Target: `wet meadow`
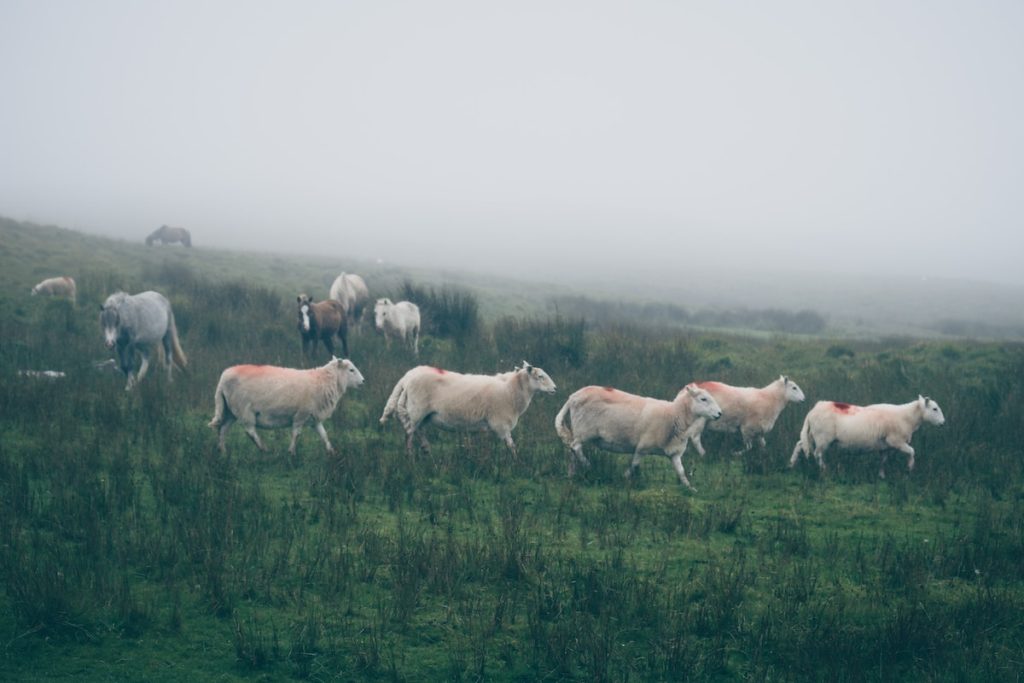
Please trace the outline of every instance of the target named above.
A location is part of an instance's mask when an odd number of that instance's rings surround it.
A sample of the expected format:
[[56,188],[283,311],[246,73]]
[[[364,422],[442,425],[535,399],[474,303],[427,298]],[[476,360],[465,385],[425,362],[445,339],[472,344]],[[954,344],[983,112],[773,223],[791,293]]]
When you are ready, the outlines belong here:
[[[146,251],[137,261],[104,263],[85,240],[48,251],[20,233],[0,248],[6,275],[0,276],[0,678],[7,680],[789,680],[1017,680],[1024,671],[1024,347],[1014,343],[733,334],[636,324],[593,324],[564,310],[557,316],[483,314],[473,289],[422,283],[413,278],[367,278],[372,294],[419,302],[426,322],[419,360],[398,344],[388,350],[369,324],[350,337],[351,356],[367,383],[347,394],[326,427],[339,454],[329,458],[312,429],[302,432],[296,457],[287,455],[288,431],[262,433],[270,451],[261,454],[237,427],[223,456],[208,426],[218,373],[236,362],[302,366],[294,306],[296,283],[270,273],[225,275],[185,250]],[[553,431],[554,415],[571,392],[591,383],[667,398],[692,379],[762,386],[784,372],[800,383],[809,401],[787,407],[763,448],[738,456],[739,436],[705,433],[706,458],[689,449],[683,459],[697,493],[681,488],[667,459],[647,455],[636,480],[622,478],[629,457],[590,450],[593,468],[569,480],[566,451]],[[518,459],[490,434],[431,433],[432,453],[408,457],[398,424],[377,422],[393,383],[417,361],[467,372],[503,372],[525,359],[550,373],[559,393],[536,397],[515,431]],[[924,424],[914,437],[918,466],[908,474],[902,456],[890,456],[886,480],[877,478],[878,455],[829,450],[824,475],[809,461],[786,467],[804,415],[817,399],[905,403],[921,393],[938,400],[948,421],[941,429]],[[171,382],[155,367],[134,392],[99,362],[109,357],[98,330],[98,303],[117,288],[159,290],[171,299],[189,366]],[[79,305],[27,296],[35,280],[75,268]],[[336,271],[303,276],[321,298]],[[25,377],[19,370],[64,371],[62,378]]]

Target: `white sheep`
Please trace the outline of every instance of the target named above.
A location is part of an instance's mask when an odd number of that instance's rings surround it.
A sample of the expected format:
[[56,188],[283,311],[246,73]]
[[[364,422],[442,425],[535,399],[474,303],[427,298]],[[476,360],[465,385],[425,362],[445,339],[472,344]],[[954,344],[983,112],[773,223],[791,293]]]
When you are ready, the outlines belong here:
[[880,478],[885,478],[884,466],[887,458],[887,449],[896,449],[908,455],[908,471],[913,471],[915,460],[915,450],[909,445],[913,434],[924,421],[938,426],[944,424],[945,418],[938,404],[932,399],[921,396],[916,400],[901,405],[881,404],[862,406],[832,401],[819,401],[809,412],[804,421],[800,437],[795,447],[789,463],[790,468],[795,465],[801,452],[807,457],[813,454],[822,470],[824,470],[823,453],[831,444],[836,443],[842,448],[872,451],[883,451],[879,473]]
[[590,466],[582,450],[584,444],[592,442],[606,450],[634,455],[626,474],[628,479],[637,472],[642,454],[658,454],[670,457],[681,483],[691,490],[695,490],[688,480],[681,459],[687,445],[688,433],[697,419],[718,419],[722,412],[712,395],[704,389],[691,384],[683,388],[672,401],[639,396],[609,387],[595,386],[584,387],[571,395],[555,418],[555,429],[569,450],[569,477],[574,476],[576,459],[585,466]]
[[745,447],[736,454],[751,450],[755,437],[763,449],[766,445],[764,435],[771,431],[782,411],[789,402],[801,402],[805,400],[804,393],[795,382],[783,375],[763,388],[737,387],[718,382],[702,382],[696,385],[706,390],[714,397],[722,411],[721,418],[705,425],[706,419],[701,419],[690,432],[690,439],[701,456],[706,455],[700,439],[705,427],[718,432],[740,432]]
[[[511,372],[492,375],[463,374],[429,366],[418,366],[408,371],[396,384],[388,400],[380,420],[382,426],[392,414],[396,413],[407,434],[406,450],[411,454],[414,434],[425,424],[431,424],[446,430],[490,430],[502,439],[514,456],[518,453],[511,434],[536,392],[555,393],[556,385],[541,368],[532,367],[524,361],[523,366]],[[420,439],[423,449],[429,451],[429,444],[421,431]]]
[[335,453],[322,422],[333,414],[346,389],[360,386],[365,378],[349,360],[334,358],[322,367],[304,370],[262,365],[238,365],[227,368],[222,373],[215,392],[215,413],[208,426],[219,430],[219,448],[226,453],[225,436],[232,424],[238,420],[260,450],[267,450],[257,433],[256,428],[292,428],[292,435],[288,453],[295,454],[298,435],[305,424],[312,419],[329,455]]

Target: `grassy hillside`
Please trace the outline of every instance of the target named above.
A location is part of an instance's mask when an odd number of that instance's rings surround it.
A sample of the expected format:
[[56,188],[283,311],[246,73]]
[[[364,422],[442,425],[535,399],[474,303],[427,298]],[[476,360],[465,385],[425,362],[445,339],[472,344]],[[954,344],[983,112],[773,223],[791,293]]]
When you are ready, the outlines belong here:
[[[271,452],[259,453],[237,427],[223,457],[209,428],[214,385],[222,368],[241,361],[300,365],[293,292],[326,287],[338,269],[358,267],[377,288],[440,287],[454,281],[336,261],[142,246],[82,236],[69,231],[4,223],[0,245],[0,620],[0,678],[7,680],[500,680],[865,679],[1006,680],[1018,677],[1024,657],[1024,418],[1024,348],[1008,343],[744,336],[542,317],[524,288],[473,288],[482,309],[515,311],[434,327],[423,341],[420,361],[475,373],[505,370],[524,358],[546,369],[560,387],[557,396],[537,396],[514,433],[521,454],[514,460],[491,434],[430,433],[432,454],[409,458],[395,423],[379,430],[376,420],[396,379],[417,360],[366,331],[349,342],[367,384],[347,395],[327,427],[339,454],[328,458],[312,430],[303,432],[295,459],[287,455],[288,433],[263,432]],[[665,398],[694,378],[762,385],[782,373],[797,379],[810,401],[785,409],[764,450],[731,457],[739,438],[706,433],[707,458],[683,457],[698,493],[682,491],[666,459],[647,456],[639,480],[623,480],[628,457],[591,450],[592,469],[568,481],[565,452],[551,425],[569,393],[592,382]],[[824,476],[809,462],[786,468],[804,413],[818,399],[906,402],[920,393],[937,398],[948,418],[945,428],[923,427],[914,438],[918,468],[908,474],[903,457],[890,457],[887,480],[879,480],[877,455],[830,451]],[[114,288],[161,290],[173,302],[190,368],[170,383],[156,370],[130,395],[120,376],[95,370],[93,361],[106,357],[97,325],[97,304]],[[77,273],[82,287],[80,306],[26,295],[35,280],[61,272]],[[63,370],[68,376],[52,381],[19,376],[25,370]],[[464,313],[434,301],[437,316]]]
[[318,299],[326,298],[331,284],[340,271],[357,272],[365,278],[374,296],[394,294],[405,280],[440,289],[472,287],[480,302],[482,314],[490,320],[502,315],[529,315],[544,312],[549,297],[570,291],[565,287],[547,284],[534,284],[483,275],[399,267],[388,264],[363,262],[333,254],[289,254],[279,255],[247,251],[230,251],[199,246],[187,250],[179,245],[145,247],[142,234],[136,243],[85,234],[64,228],[23,223],[0,217],[0,258],[6,266],[0,274],[0,287],[10,294],[9,301],[16,301],[41,279],[58,274],[72,275],[78,283],[80,296],[85,303],[98,305],[110,292],[120,289],[137,292],[156,274],[186,271],[199,274],[213,282],[243,282],[286,295],[292,300],[297,292],[306,292]]

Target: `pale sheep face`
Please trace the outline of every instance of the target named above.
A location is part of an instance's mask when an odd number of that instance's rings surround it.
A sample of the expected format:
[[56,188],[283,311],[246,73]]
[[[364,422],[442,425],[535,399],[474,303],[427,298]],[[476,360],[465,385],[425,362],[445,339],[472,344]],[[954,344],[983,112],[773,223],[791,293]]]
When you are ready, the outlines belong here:
[[923,414],[924,420],[932,424],[939,426],[944,424],[945,420],[942,410],[936,402],[929,398],[920,398],[919,400],[923,402]]
[[528,375],[531,388],[536,391],[551,394],[555,393],[556,389],[556,385],[545,371],[536,367],[528,367]]
[[784,378],[785,386],[785,396],[787,401],[792,402],[801,402],[805,400],[805,395],[799,386],[794,382],[788,378]]
[[686,388],[691,396],[693,408],[695,415],[715,420],[719,419],[722,415],[722,411],[713,397],[707,390],[691,385]]
[[339,378],[346,387],[353,388],[361,386],[364,381],[364,377],[355,365],[349,359],[341,359],[334,357],[332,361],[340,372]]

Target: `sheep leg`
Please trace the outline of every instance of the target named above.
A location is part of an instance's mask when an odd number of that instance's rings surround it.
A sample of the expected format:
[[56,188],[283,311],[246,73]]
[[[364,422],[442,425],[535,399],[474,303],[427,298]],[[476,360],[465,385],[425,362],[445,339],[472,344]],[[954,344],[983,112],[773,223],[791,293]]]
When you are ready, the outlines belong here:
[[293,421],[291,440],[288,451],[293,457],[296,453],[297,440],[305,421],[304,420],[300,421]]
[[697,432],[690,435],[690,440],[701,457],[705,457],[706,453],[701,441],[701,433]]
[[226,434],[235,421],[233,416],[227,416],[226,414],[219,429],[218,441],[219,443],[219,448],[222,454],[226,454]]
[[885,479],[885,473],[884,469],[888,456],[888,450],[883,450],[881,458],[880,467],[878,474],[880,479]]
[[823,473],[826,469],[826,466],[823,460],[823,453],[826,448],[819,444],[815,446],[814,455],[816,459],[820,469]]
[[315,429],[320,436],[325,446],[326,452],[330,455],[335,455],[335,450],[329,440],[326,430],[323,425],[319,420],[315,425]]
[[267,448],[263,443],[260,438],[254,424],[244,421],[243,426],[247,434],[248,434],[260,451],[266,452]]
[[636,449],[633,455],[629,466],[623,475],[629,480],[639,473],[639,466],[641,458],[642,457],[639,449]]
[[803,449],[802,446],[802,440],[798,440],[793,451],[791,457],[789,461],[789,467],[793,468],[798,460],[801,453]]
[[578,442],[574,442],[570,447],[569,451],[568,466],[568,475],[571,479],[575,474],[577,461],[585,467],[589,468],[590,464],[588,460],[583,453],[582,444]]
[[671,456],[671,461],[682,484],[695,493],[697,491],[691,484],[686,475],[684,467],[681,460],[682,451]]
[[914,469],[915,461],[915,450],[907,442],[900,439],[895,439],[891,438],[886,441],[891,447],[904,453],[908,456],[908,461],[907,463],[908,471],[912,471]]
[[518,459],[518,454],[516,446],[513,440],[510,432],[505,432],[501,437],[511,453],[513,459]]
[[754,434],[742,427],[740,431],[743,442],[743,448],[734,452],[734,455],[742,455],[751,450],[753,445]]

